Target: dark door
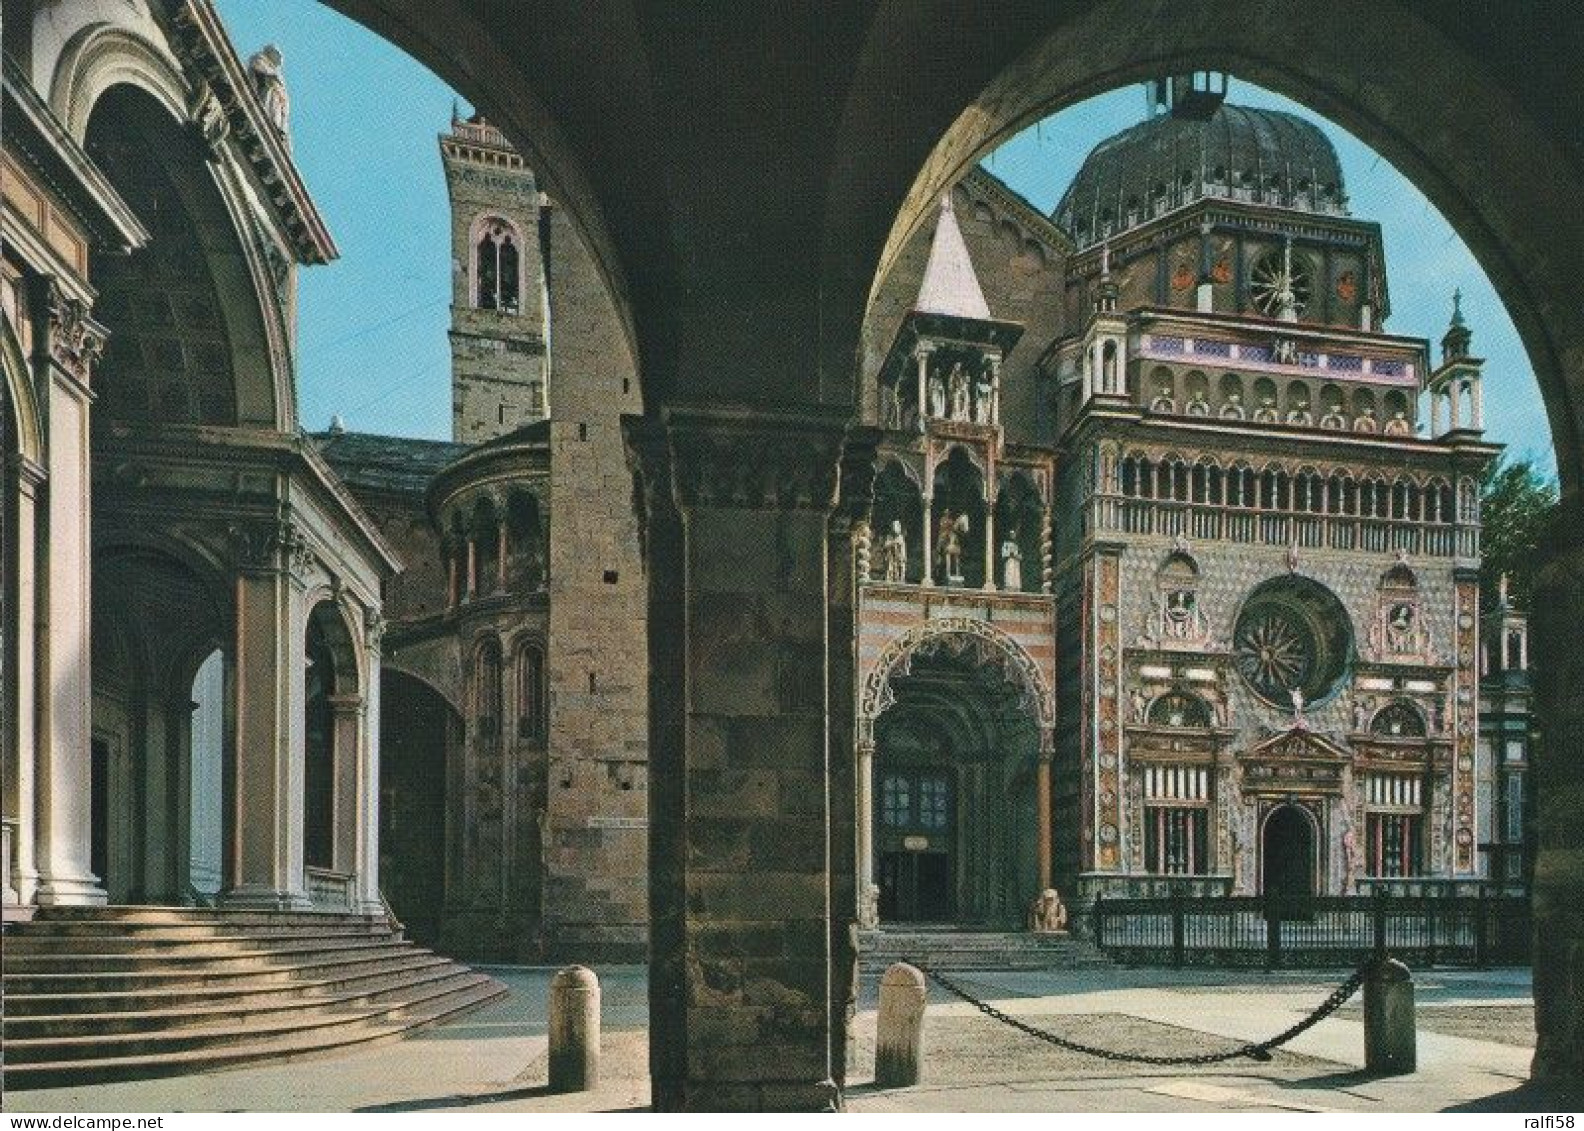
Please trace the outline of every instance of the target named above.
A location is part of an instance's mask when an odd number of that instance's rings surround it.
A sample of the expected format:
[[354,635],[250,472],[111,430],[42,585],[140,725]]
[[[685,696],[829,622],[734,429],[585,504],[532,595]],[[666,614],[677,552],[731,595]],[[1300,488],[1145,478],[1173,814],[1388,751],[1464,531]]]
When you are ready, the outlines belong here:
[[102,739],[92,739],[91,745],[90,788],[90,867],[92,872],[104,884],[107,876],[109,827],[108,798],[110,752],[108,742]]
[[1273,811],[1266,821],[1262,841],[1263,891],[1269,901],[1284,908],[1300,908],[1314,896],[1315,846],[1312,822],[1305,812],[1295,805],[1284,805]]
[[954,871],[956,836],[954,793],[950,777],[944,771],[905,768],[885,771],[881,776],[876,818],[881,920],[889,922],[950,922],[955,918]]

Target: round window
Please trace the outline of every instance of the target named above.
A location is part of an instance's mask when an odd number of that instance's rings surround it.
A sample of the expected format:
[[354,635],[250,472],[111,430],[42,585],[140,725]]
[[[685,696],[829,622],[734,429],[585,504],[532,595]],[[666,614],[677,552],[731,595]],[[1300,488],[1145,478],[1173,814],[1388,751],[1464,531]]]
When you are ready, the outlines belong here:
[[1307,705],[1322,702],[1334,696],[1348,671],[1353,657],[1353,635],[1350,619],[1338,598],[1328,589],[1311,579],[1290,576],[1268,580],[1255,588],[1244,601],[1234,626],[1233,643],[1237,668],[1249,687],[1264,701],[1280,707],[1292,706],[1295,691]]

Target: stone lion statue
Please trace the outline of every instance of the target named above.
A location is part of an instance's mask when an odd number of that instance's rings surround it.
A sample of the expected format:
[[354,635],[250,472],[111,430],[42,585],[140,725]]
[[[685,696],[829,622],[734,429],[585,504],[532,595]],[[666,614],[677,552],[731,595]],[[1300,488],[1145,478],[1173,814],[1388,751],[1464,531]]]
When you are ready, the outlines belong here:
[[1032,904],[1029,915],[1029,931],[1036,933],[1055,933],[1065,931],[1068,919],[1068,912],[1056,889],[1050,888],[1041,892]]

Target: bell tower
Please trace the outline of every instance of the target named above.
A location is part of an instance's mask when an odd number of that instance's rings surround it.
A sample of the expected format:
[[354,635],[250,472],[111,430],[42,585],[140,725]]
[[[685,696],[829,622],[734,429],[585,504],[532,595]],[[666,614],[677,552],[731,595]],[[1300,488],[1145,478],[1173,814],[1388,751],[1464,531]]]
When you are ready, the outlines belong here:
[[531,171],[499,130],[477,115],[464,121],[454,113],[450,132],[439,139],[452,213],[452,317],[449,335],[452,349],[453,440],[477,444],[508,433],[548,415],[549,352],[544,243],[548,232],[548,208]]

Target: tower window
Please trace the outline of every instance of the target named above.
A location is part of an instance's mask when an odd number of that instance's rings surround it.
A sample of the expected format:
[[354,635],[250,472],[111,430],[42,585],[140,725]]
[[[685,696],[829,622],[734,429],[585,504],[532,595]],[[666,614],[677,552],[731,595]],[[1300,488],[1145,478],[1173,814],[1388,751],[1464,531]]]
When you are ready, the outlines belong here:
[[518,314],[521,302],[520,240],[514,228],[502,219],[493,218],[476,225],[477,239],[474,248],[475,263],[474,280],[474,304],[477,309],[499,310],[509,314]]

